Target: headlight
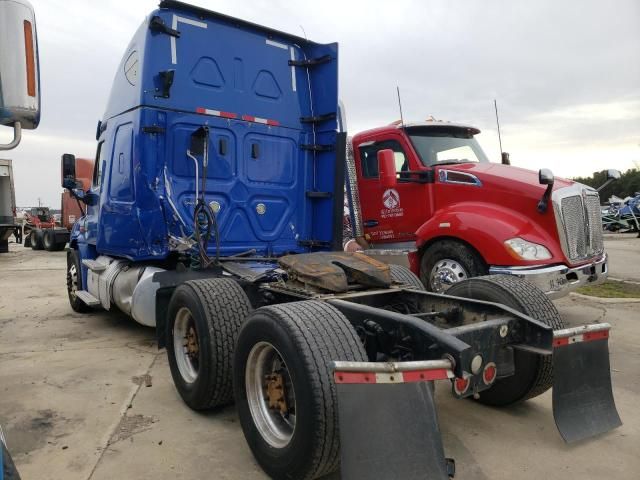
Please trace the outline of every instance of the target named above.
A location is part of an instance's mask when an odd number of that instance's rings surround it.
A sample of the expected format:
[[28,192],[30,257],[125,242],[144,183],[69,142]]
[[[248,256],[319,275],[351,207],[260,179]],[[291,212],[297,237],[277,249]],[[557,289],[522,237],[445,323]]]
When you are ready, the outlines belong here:
[[529,242],[521,238],[515,237],[504,242],[507,249],[516,257],[523,260],[546,260],[552,258],[552,255],[546,247],[535,243]]

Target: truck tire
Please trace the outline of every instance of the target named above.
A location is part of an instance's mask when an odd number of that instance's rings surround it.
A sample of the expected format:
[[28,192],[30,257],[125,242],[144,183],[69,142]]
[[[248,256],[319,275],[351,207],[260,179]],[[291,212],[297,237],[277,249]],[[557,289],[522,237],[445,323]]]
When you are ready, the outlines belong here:
[[46,251],[59,251],[63,250],[67,242],[65,241],[62,242],[57,240],[56,230],[52,229],[45,229],[43,235],[43,245]]
[[31,248],[31,232],[27,232],[24,237],[24,241],[23,246],[26,248]]
[[7,253],[9,250],[9,244],[8,239],[4,240],[1,240],[0,243],[0,253]]
[[31,248],[34,250],[43,250],[44,247],[43,242],[43,229],[35,228],[30,231]]
[[44,229],[42,235],[42,244],[44,249],[48,251],[54,251],[56,247],[55,237],[55,233],[53,229]]
[[75,312],[82,313],[91,311],[91,308],[82,301],[75,293],[79,290],[83,290],[82,277],[79,257],[76,249],[70,249],[67,253],[67,287],[69,302],[71,307]]
[[455,240],[441,240],[432,244],[423,252],[420,265],[420,278],[428,291],[443,293],[455,283],[470,278],[488,274],[488,268],[478,253],[463,243]]
[[403,266],[399,265],[395,265],[391,264],[390,267],[391,275],[392,279],[396,282],[405,284],[409,286],[414,289],[425,291],[426,290],[424,285],[416,275],[407,268]]
[[334,360],[363,361],[367,358],[362,344],[351,324],[337,309],[321,301],[302,301],[263,307],[255,310],[240,330],[236,347],[233,372],[235,401],[244,435],[256,459],[267,474],[273,478],[305,480],[315,479],[338,469],[340,453],[337,396],[331,364]]
[[170,368],[175,386],[183,400],[193,410],[204,410],[232,403],[233,398],[232,377],[233,353],[238,332],[242,324],[253,308],[246,294],[236,281],[222,278],[189,281],[177,287],[172,296],[168,307],[167,328],[167,351]]
[[[447,291],[447,295],[456,296],[493,302],[508,306],[550,326],[555,330],[565,328],[564,323],[552,301],[537,287],[519,278],[507,275],[492,275],[467,280],[454,285]],[[479,402],[488,405],[503,406],[523,401],[539,395],[551,388],[553,381],[553,361],[550,355],[544,356],[518,350],[514,350],[515,375],[496,380],[495,384],[489,389],[480,393]]]

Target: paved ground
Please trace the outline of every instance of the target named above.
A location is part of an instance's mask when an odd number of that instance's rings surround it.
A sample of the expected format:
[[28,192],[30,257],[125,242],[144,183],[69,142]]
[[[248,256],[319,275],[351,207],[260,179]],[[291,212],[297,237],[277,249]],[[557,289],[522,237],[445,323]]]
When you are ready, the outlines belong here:
[[610,257],[610,268],[611,276],[622,279],[640,282],[640,238],[635,234],[605,234],[606,247]]
[[[164,351],[157,351],[152,330],[139,326],[119,314],[99,313],[80,315],[71,312],[65,294],[65,253],[36,252],[12,245],[11,253],[0,255],[0,423],[4,426],[10,448],[24,479],[174,479],[178,478],[265,479],[245,444],[233,407],[203,415],[186,409],[173,388]],[[459,479],[600,479],[604,478],[635,479],[640,468],[640,412],[636,406],[640,393],[640,334],[638,304],[626,303],[606,304],[568,297],[557,304],[568,324],[607,320],[615,326],[610,344],[615,396],[625,426],[598,439],[569,447],[562,442],[554,426],[549,393],[515,408],[499,410],[451,398],[444,383],[436,391],[446,453],[457,460]],[[626,250],[628,240],[607,241],[612,258],[612,274],[619,276],[628,274],[617,266],[640,262],[640,239],[634,250]],[[632,257],[616,258],[631,253]]]

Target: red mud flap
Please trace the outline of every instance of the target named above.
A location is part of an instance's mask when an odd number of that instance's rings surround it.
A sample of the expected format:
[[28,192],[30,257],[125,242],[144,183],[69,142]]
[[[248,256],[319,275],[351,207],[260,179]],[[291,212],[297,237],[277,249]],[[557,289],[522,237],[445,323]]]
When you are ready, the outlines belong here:
[[410,480],[446,480],[453,475],[453,462],[445,459],[441,436],[432,391],[428,381],[452,378],[451,363],[445,360],[396,363],[348,362],[334,362],[334,378],[337,386],[341,445],[341,480],[397,479]]
[[570,443],[598,435],[618,427],[622,424],[614,403],[611,381],[608,345],[610,324],[596,324],[580,327],[554,331],[553,352],[554,382],[553,387],[553,409],[555,422],[560,433],[566,442]]

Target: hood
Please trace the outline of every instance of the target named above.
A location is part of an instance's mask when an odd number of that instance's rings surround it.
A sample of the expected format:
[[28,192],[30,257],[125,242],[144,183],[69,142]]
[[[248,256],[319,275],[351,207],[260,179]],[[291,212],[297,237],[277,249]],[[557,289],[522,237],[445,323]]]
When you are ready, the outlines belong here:
[[[507,192],[517,192],[521,195],[529,195],[539,197],[545,190],[547,186],[539,184],[538,172],[518,167],[494,163],[465,163],[467,164],[445,165],[436,167],[437,170],[449,170],[469,173],[475,175],[482,183],[484,187]],[[560,177],[555,177],[554,190],[574,184],[576,182]]]

